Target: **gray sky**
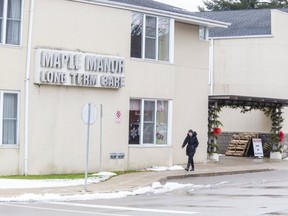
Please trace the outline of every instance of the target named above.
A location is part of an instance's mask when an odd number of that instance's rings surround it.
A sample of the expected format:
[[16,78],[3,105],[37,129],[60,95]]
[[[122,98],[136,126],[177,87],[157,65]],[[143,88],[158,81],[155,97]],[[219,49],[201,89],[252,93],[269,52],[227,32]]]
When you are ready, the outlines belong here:
[[187,10],[194,11],[198,11],[197,6],[203,6],[203,0],[156,0],[156,1],[175,6],[186,9]]

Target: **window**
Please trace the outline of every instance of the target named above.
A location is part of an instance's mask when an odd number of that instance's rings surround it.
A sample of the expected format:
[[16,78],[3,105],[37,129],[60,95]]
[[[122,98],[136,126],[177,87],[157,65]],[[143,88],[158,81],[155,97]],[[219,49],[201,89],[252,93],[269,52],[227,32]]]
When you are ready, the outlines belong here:
[[206,27],[200,26],[199,29],[199,38],[202,40],[207,40],[208,38],[208,29]]
[[2,128],[0,132],[1,138],[1,144],[17,144],[18,142],[18,94],[16,93],[0,92],[0,97],[1,101],[0,106],[1,104],[1,111],[0,115],[1,117],[0,128]]
[[2,0],[0,0],[0,41],[2,44],[2,35],[3,29],[2,31],[3,21],[3,11],[4,1]]
[[21,6],[22,1],[20,0],[0,0],[0,42],[3,44],[8,44],[19,45],[20,43],[21,22],[21,10],[22,4]]
[[138,13],[132,13],[131,36],[131,57],[138,58],[152,59],[156,60],[165,61],[169,61],[170,33],[170,19],[166,18],[140,14]]
[[168,135],[169,101],[165,100],[131,99],[130,101],[129,124],[129,144],[154,144],[158,145],[164,144],[168,144]]

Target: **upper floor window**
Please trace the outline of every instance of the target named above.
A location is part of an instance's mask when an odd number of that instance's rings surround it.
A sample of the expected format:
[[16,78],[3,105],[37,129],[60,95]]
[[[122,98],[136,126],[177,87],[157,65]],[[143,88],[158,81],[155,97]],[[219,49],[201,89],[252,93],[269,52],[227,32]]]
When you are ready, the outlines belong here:
[[0,43],[4,44],[8,44],[19,45],[20,43],[21,20],[21,8],[22,0],[0,0]]
[[199,38],[202,40],[207,40],[208,38],[208,29],[206,27],[202,26],[200,26],[199,29]]
[[0,106],[1,110],[0,115],[0,132],[1,142],[0,144],[4,145],[9,144],[17,144],[18,142],[18,124],[19,120],[18,113],[18,93],[8,92],[0,92]]
[[138,13],[133,13],[132,17],[131,32],[131,57],[140,58],[151,59],[163,61],[169,61],[170,43],[170,19],[168,18],[146,15]]

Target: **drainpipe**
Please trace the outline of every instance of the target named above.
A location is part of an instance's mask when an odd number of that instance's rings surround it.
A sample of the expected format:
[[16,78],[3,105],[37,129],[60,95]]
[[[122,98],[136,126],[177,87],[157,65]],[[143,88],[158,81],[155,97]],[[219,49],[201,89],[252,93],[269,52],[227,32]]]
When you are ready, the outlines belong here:
[[213,93],[214,81],[214,40],[212,39],[210,39],[209,48],[209,95],[213,95],[214,91]]
[[25,122],[24,131],[24,150],[25,148],[24,157],[24,175],[27,176],[28,174],[28,154],[29,134],[29,93],[30,75],[31,55],[32,34],[33,22],[33,20],[34,0],[30,0],[29,16],[28,39],[27,49],[26,66],[25,85],[25,111],[24,124]]

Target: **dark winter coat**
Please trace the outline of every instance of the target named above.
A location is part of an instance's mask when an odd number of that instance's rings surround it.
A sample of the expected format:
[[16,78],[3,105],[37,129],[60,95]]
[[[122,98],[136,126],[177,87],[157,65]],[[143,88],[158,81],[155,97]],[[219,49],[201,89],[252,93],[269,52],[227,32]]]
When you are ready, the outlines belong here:
[[197,133],[194,131],[191,137],[190,137],[188,133],[187,135],[183,142],[182,147],[184,148],[187,144],[186,150],[186,154],[187,156],[192,155],[194,155],[196,151],[196,147],[197,148],[199,143],[197,137]]

